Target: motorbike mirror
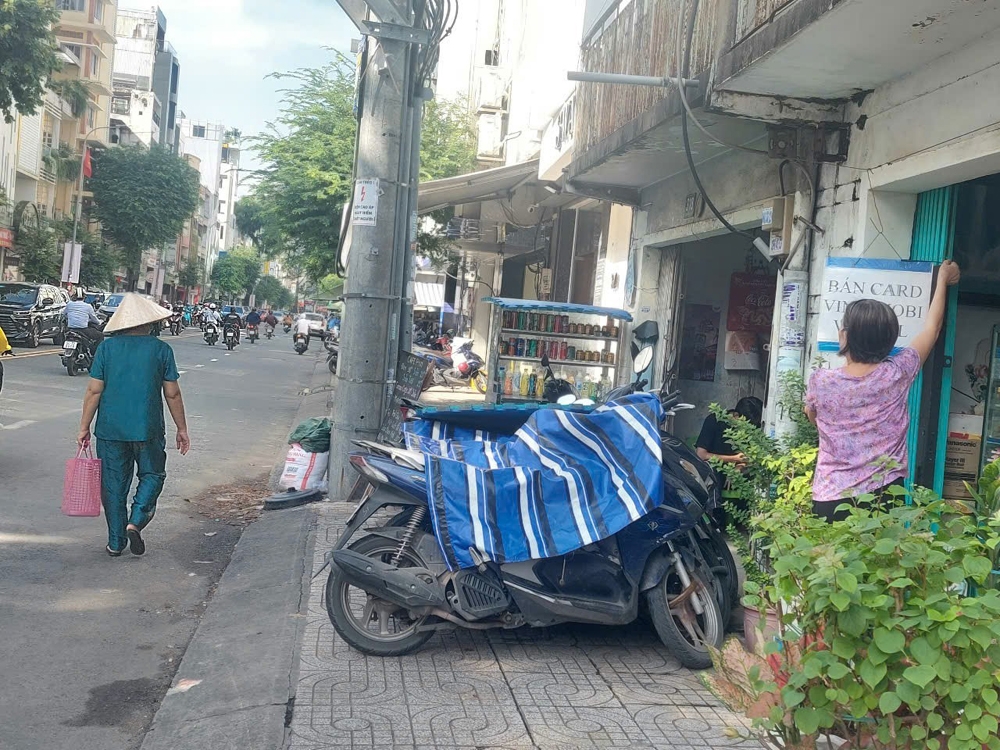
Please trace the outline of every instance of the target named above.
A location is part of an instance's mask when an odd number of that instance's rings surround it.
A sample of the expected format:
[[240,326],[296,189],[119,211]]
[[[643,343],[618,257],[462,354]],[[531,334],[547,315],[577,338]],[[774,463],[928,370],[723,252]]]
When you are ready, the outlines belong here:
[[631,354],[634,361],[637,358],[640,352],[640,349],[637,343],[633,341],[630,346]]
[[646,346],[634,356],[633,370],[635,374],[639,374],[645,371],[651,363],[653,358],[653,346]]
[[564,406],[571,405],[577,402],[576,397],[572,394],[566,394],[559,397],[557,403]]
[[543,368],[548,368],[550,364],[550,361],[548,357],[547,353],[543,353],[541,360],[541,364]]
[[595,400],[588,398],[580,399],[575,401],[575,404],[581,406],[591,406],[595,405]]

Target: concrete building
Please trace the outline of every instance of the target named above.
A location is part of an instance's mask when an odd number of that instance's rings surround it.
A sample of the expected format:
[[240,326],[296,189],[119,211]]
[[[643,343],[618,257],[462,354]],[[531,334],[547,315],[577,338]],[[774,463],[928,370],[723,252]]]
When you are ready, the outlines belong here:
[[[981,413],[989,408],[992,327],[1000,322],[998,251],[1000,244],[1000,111],[993,97],[982,95],[1000,85],[1000,2],[949,0],[702,0],[688,34],[692,0],[588,1],[580,64],[588,71],[690,78],[687,93],[695,120],[687,116],[678,88],[582,83],[575,93],[571,148],[555,137],[569,124],[553,122],[542,150],[542,169],[563,163],[560,188],[632,208],[631,240],[624,251],[624,303],[638,321],[655,320],[659,326],[654,386],[666,379],[701,409],[677,417],[675,429],[684,439],[695,434],[710,402],[731,406],[743,395],[765,398],[768,429],[781,434],[790,424],[780,405],[783,373],[808,374],[819,358],[828,367],[837,362],[829,331],[847,298],[829,283],[846,264],[878,276],[925,272],[907,261],[937,262],[954,255],[966,268],[962,284],[953,295],[943,340],[912,391],[910,452],[913,479],[940,491],[945,488],[945,459],[951,421],[988,447],[1000,442]],[[919,328],[922,307],[890,299],[909,328]],[[716,218],[705,197],[711,200],[731,228]],[[695,181],[688,161],[695,163],[702,186]]]
[[223,158],[227,130],[223,125],[178,117],[181,153],[186,157],[196,157],[203,193],[203,216],[207,233],[203,249],[205,270],[209,275],[220,250],[224,250],[225,228],[220,229],[220,214],[223,210],[222,201],[228,202],[228,191],[225,197],[222,192],[223,178]]
[[238,200],[240,152],[238,133],[230,129],[225,134],[221,157],[218,214],[217,220],[219,236],[219,245],[222,250],[228,251],[240,243],[235,217],[235,207]]
[[147,11],[120,9],[116,24],[116,50],[113,69],[113,91],[111,121],[119,126],[119,139],[140,143],[148,147],[160,142],[164,105],[154,91],[153,82],[158,50],[164,43],[166,20],[157,7]]

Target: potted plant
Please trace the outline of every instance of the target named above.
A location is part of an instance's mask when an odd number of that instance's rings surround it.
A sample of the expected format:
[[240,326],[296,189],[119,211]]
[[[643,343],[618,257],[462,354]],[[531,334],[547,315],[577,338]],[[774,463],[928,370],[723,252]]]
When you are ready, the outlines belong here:
[[[846,520],[829,524],[806,513],[795,522],[786,508],[778,508],[760,520],[775,573],[761,595],[781,605],[781,643],[768,642],[760,652],[744,658],[733,644],[716,654],[717,672],[707,683],[721,699],[749,718],[753,735],[775,746],[810,749],[825,737],[838,737],[850,747],[878,750],[999,750],[1000,675],[1000,592],[987,586],[997,541],[996,520],[985,530],[975,515],[960,513],[928,490],[916,489],[910,506],[901,503],[884,513],[855,508]],[[732,667],[742,659],[749,665],[745,678],[737,678]],[[969,596],[970,582],[981,587],[975,596]]]

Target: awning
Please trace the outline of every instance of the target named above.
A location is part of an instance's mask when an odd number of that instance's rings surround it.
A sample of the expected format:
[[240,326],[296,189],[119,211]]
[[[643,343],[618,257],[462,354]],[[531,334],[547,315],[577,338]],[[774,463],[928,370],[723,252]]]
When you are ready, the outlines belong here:
[[444,304],[445,287],[443,283],[423,282],[414,282],[414,289],[417,307],[425,307],[442,308]]
[[421,183],[419,187],[418,212],[424,213],[455,205],[486,200],[504,196],[523,182],[533,177],[537,178],[539,161],[536,159],[528,162]]

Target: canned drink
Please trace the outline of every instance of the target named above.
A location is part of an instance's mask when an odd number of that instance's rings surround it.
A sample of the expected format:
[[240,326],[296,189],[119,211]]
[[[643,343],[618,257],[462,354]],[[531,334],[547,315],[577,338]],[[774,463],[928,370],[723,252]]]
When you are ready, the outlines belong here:
[[567,348],[566,351],[566,355],[562,358],[571,361],[576,359],[576,347],[571,344],[566,344]]
[[559,354],[557,358],[564,360],[567,358],[568,348],[568,344],[566,341],[562,341],[559,346]]
[[533,339],[529,339],[527,343],[527,349],[526,356],[532,358],[536,356],[537,346],[537,341]]
[[560,343],[553,340],[550,344],[550,350],[549,355],[550,359],[560,359]]
[[571,334],[575,334],[577,333],[578,325],[575,323],[570,323],[568,327],[569,329],[569,333]]
[[607,355],[607,363],[612,365],[615,364],[615,354],[612,352],[608,352]]
[[511,337],[508,343],[508,355],[513,356],[517,354],[517,337]]
[[517,356],[521,357],[525,355],[525,350],[526,342],[524,338],[517,338],[517,347],[516,352]]
[[547,332],[555,332],[555,326],[558,316],[554,315],[547,315],[547,324],[546,328]]
[[561,332],[567,332],[569,327],[569,315],[563,315],[561,319]]
[[605,325],[601,327],[601,335],[605,337],[609,336],[610,331],[609,330],[609,326]]
[[499,352],[501,356],[505,356],[507,353],[507,340],[501,338],[499,345]]
[[611,329],[611,336],[617,338],[619,335],[620,330],[617,325],[613,325]]

